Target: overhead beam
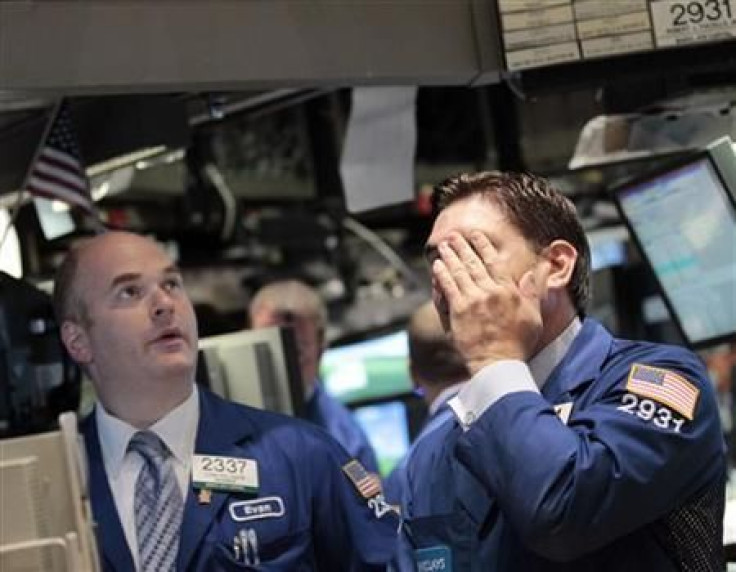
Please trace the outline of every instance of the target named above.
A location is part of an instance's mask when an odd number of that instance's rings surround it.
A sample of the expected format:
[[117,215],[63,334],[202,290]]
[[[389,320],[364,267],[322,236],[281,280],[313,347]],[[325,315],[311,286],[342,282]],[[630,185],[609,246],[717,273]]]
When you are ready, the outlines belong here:
[[465,85],[496,82],[502,65],[493,0],[171,0],[154,2],[135,0],[4,0],[0,2],[0,90],[61,93],[68,95],[109,93],[234,90],[291,87],[336,87],[356,85]]

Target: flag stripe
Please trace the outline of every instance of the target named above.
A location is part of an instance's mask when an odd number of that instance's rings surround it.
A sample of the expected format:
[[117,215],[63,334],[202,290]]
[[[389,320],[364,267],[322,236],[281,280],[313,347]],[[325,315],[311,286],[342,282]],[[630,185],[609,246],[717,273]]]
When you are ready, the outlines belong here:
[[629,390],[643,397],[649,397],[670,407],[681,414],[689,420],[692,420],[694,416],[694,403],[685,403],[681,400],[673,398],[669,395],[658,392],[650,387],[642,388],[631,388],[630,386]]
[[58,160],[52,157],[48,157],[46,153],[42,153],[39,157],[37,164],[47,166],[53,169],[73,174],[86,181],[86,173],[82,170],[80,166],[70,165],[67,163],[58,161]]
[[629,386],[636,388],[647,389],[659,392],[663,394],[670,395],[674,398],[682,401],[687,402],[694,399],[695,395],[687,395],[672,388],[660,388],[654,387],[650,384],[642,383],[635,380],[632,380]]
[[74,170],[79,171],[80,164],[73,156],[66,152],[60,151],[51,147],[45,147],[41,152],[41,156],[47,158],[50,162],[69,167]]
[[67,184],[72,186],[80,191],[86,191],[87,189],[86,181],[75,174],[60,170],[43,163],[38,162],[33,176],[37,178],[54,182],[61,184]]
[[34,184],[34,179],[31,179],[27,185],[27,190],[33,194],[38,195],[51,200],[59,200],[63,202],[72,203],[86,209],[93,209],[92,205],[76,192],[65,187],[46,182],[41,182],[41,184]]

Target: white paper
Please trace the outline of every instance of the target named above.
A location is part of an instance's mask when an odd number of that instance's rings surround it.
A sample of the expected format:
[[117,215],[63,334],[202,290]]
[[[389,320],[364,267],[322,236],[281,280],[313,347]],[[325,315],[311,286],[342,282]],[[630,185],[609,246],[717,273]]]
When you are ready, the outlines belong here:
[[347,209],[352,213],[412,200],[414,195],[414,163],[416,144],[416,125],[415,104],[417,87],[366,87],[354,88],[352,92],[352,108],[345,138],[340,168]]
[[39,222],[46,240],[52,240],[56,238],[71,233],[75,228],[75,224],[66,204],[61,211],[54,208],[54,201],[39,197],[33,197]]

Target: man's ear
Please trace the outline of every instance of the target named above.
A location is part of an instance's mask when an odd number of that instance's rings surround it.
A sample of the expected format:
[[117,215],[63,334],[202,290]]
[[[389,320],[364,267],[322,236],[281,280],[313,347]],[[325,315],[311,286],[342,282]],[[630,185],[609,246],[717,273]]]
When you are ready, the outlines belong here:
[[67,320],[62,323],[60,332],[62,341],[72,359],[81,364],[88,364],[92,359],[92,354],[87,334],[84,328],[75,322]]
[[545,256],[549,262],[549,272],[546,279],[548,289],[556,289],[561,290],[567,288],[572,276],[578,256],[576,249],[568,242],[564,240],[558,239],[549,244],[545,250]]

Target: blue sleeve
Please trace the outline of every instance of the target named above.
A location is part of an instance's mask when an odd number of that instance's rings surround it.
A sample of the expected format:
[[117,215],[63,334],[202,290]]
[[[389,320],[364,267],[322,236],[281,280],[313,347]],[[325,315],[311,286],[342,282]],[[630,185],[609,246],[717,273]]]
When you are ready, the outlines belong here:
[[383,486],[384,490],[384,494],[386,501],[393,505],[400,505],[403,492],[407,489],[406,480],[407,458],[405,455],[394,469],[384,481]]
[[373,449],[366,435],[350,410],[320,387],[314,397],[314,422],[321,426],[334,438],[340,443],[351,456],[359,460],[365,468],[374,473],[379,474],[378,463]]
[[386,490],[387,497],[392,504],[399,504],[401,512],[401,524],[397,540],[397,545],[391,568],[391,572],[415,572],[416,568],[413,556],[414,547],[409,536],[409,531],[406,524],[412,518],[411,507],[411,479],[408,455],[395,470],[385,484]]
[[361,440],[358,444],[358,448],[354,455],[363,465],[368,470],[379,475],[379,468],[376,456],[367,438],[361,431]]
[[323,459],[312,459],[312,480],[315,491],[313,510],[315,514],[314,541],[320,570],[384,570],[395,553],[399,517],[385,502],[381,494],[364,499],[342,468],[351,460],[336,443],[325,442]]
[[631,361],[611,367],[592,383],[595,395],[586,402],[575,402],[567,426],[558,418],[550,404],[540,395],[528,391],[507,395],[487,410],[459,440],[455,453],[460,461],[476,476],[497,500],[503,513],[527,546],[544,557],[561,561],[574,559],[663,516],[706,487],[722,478],[725,471],[724,447],[713,393],[706,373],[694,355],[683,351],[658,354],[643,363],[677,372],[699,388],[700,392],[693,419],[672,423],[673,411],[656,402],[641,409],[628,394],[625,385]]

